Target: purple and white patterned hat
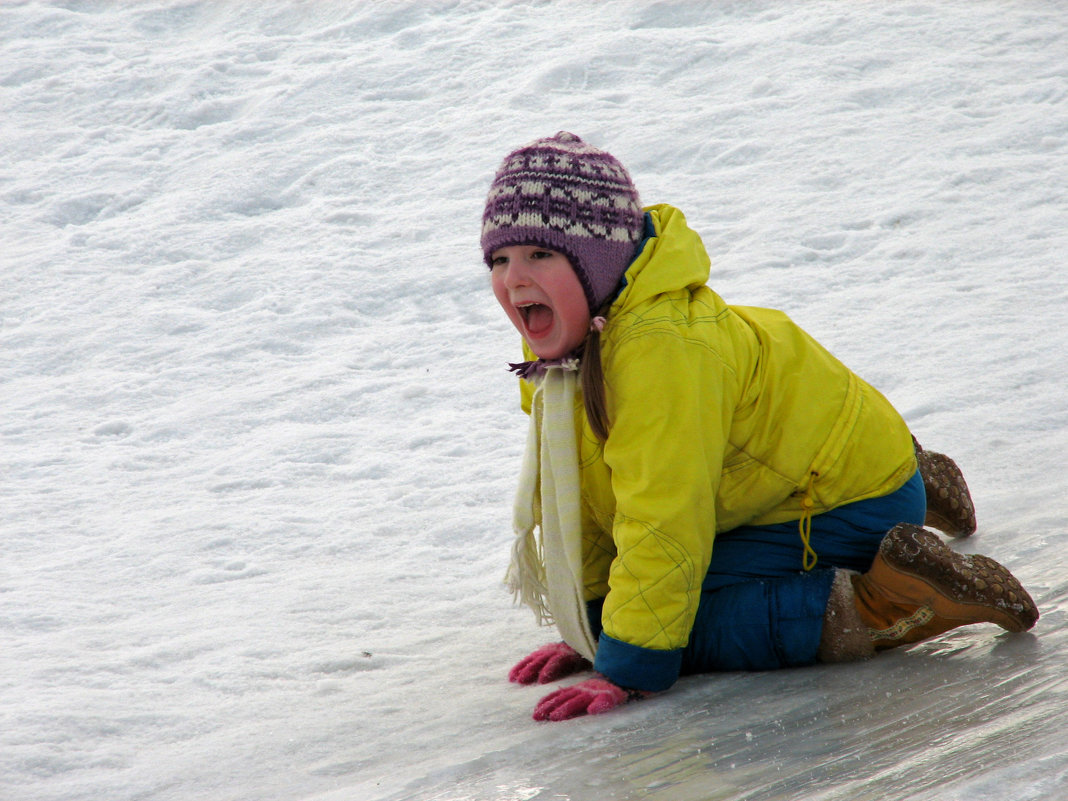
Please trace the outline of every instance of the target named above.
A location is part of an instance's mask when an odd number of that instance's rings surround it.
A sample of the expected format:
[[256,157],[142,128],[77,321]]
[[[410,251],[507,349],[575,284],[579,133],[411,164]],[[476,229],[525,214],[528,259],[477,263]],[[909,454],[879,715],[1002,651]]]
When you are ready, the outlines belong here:
[[491,265],[491,254],[499,248],[515,245],[538,245],[567,255],[582,285],[592,314],[614,293],[642,238],[644,216],[639,196],[626,170],[611,154],[588,145],[572,133],[560,132],[553,137],[538,139],[506,156],[491,185],[483,215],[481,243],[487,265]]

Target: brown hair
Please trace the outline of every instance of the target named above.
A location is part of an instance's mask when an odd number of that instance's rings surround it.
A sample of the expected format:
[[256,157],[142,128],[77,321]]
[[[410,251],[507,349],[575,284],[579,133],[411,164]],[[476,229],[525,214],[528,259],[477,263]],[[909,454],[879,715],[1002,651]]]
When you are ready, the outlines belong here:
[[[603,368],[601,358],[601,331],[592,325],[583,347],[580,362],[580,382],[587,419],[595,436],[603,443],[607,440],[610,426],[608,417]],[[611,299],[598,310],[595,316],[605,317],[611,305]]]

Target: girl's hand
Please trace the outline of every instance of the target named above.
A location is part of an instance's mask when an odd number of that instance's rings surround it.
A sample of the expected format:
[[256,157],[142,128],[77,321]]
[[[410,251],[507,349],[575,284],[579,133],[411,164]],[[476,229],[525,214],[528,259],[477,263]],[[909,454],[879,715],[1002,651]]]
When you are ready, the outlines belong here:
[[509,680],[520,684],[547,683],[592,668],[591,663],[563,641],[539,648],[516,664],[509,673]]
[[536,720],[562,721],[587,714],[600,714],[632,700],[639,700],[649,696],[653,693],[624,689],[600,675],[600,677],[586,680],[570,687],[560,689],[544,697],[537,705],[532,716]]

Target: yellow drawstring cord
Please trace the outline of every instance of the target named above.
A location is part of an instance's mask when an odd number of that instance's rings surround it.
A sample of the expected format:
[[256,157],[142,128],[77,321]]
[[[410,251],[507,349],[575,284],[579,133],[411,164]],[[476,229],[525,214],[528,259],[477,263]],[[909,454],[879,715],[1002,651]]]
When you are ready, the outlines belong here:
[[801,501],[802,515],[799,521],[799,531],[803,546],[803,568],[806,572],[811,570],[815,567],[818,560],[818,555],[812,547],[810,542],[812,521],[812,512],[814,505],[811,495],[815,479],[818,474],[813,470],[810,474],[807,487]]

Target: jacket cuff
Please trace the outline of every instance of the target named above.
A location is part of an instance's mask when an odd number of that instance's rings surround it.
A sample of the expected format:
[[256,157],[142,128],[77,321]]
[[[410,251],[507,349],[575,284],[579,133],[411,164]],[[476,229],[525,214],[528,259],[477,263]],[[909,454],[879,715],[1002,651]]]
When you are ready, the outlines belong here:
[[609,636],[602,631],[599,636],[597,652],[594,663],[594,669],[622,688],[651,692],[667,690],[677,681],[681,670],[683,649],[667,651],[649,649],[623,642]]

